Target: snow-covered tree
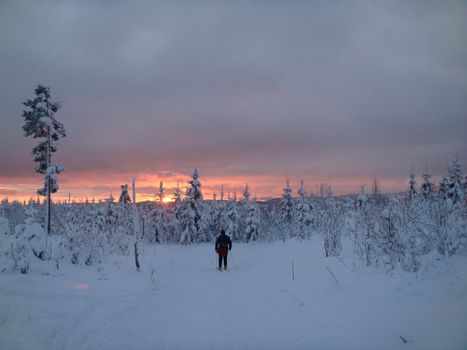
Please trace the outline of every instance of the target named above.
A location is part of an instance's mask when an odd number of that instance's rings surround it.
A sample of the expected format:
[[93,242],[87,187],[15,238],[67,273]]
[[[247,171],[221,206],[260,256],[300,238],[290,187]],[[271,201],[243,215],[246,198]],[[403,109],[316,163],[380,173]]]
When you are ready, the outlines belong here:
[[439,197],[444,200],[445,200],[448,198],[449,194],[449,182],[446,175],[445,174],[439,184],[438,189]]
[[106,204],[105,213],[106,230],[109,239],[114,234],[115,230],[115,225],[117,221],[118,217],[113,196],[111,193],[109,197],[104,203]]
[[237,202],[237,207],[239,216],[238,221],[238,230],[237,239],[243,241],[247,241],[246,227],[246,223],[249,210],[249,205],[251,201],[251,195],[248,183],[242,191],[242,198],[238,204]]
[[[290,235],[292,235],[292,224],[294,215],[294,211],[295,205],[292,194],[292,190],[290,186],[290,181],[288,177],[286,180],[286,185],[283,189],[283,192],[281,202],[281,217],[283,225],[283,229]],[[284,238],[286,233],[284,232]]]
[[[323,236],[325,255],[330,256],[339,256],[344,233],[349,237],[356,254],[369,265],[382,265],[389,271],[397,267],[413,272],[417,271],[425,260],[420,257],[436,250],[442,255],[467,254],[467,214],[464,201],[455,202],[449,197],[451,173],[441,181],[440,192],[426,195],[434,189],[429,176],[425,176],[418,195],[409,200],[405,194],[386,194],[380,198],[367,196],[363,184],[358,197],[334,197],[331,188],[326,185],[321,186],[323,196],[308,197],[302,182],[295,202],[290,195],[284,196],[294,202],[290,227],[285,226],[283,202],[271,201],[258,204],[246,186],[241,200],[236,202],[236,196],[228,196],[228,201],[224,201],[224,192],[222,188],[219,199],[203,202],[198,173],[194,175],[183,201],[178,188],[175,192],[175,204],[167,205],[162,203],[163,195],[159,195],[156,203],[125,204],[133,202],[126,186],[120,203],[113,203],[113,199],[102,201],[88,201],[86,205],[71,203],[55,203],[53,214],[54,229],[64,235],[47,235],[36,218],[43,217],[44,204],[31,200],[23,202],[2,200],[0,210],[0,269],[4,270],[4,263],[25,273],[38,259],[53,260],[69,256],[73,263],[99,264],[103,256],[110,254],[130,254],[136,246],[135,258],[138,254],[139,242],[151,243],[155,240],[186,243],[208,241],[217,236],[222,227],[233,239],[244,241],[284,239],[284,226],[306,238],[311,232],[318,232]],[[142,222],[147,229],[148,234],[142,235],[138,226]],[[163,186],[159,186],[159,194],[164,193]],[[63,242],[54,240],[63,237]]]
[[370,201],[365,191],[365,186],[363,183],[360,187],[360,193],[357,199],[355,218],[355,226],[353,232],[353,238],[352,242],[354,246],[354,249],[359,256],[364,260],[367,266],[370,266],[373,262],[375,241],[374,243],[376,222],[375,223],[376,210],[376,206],[374,205],[374,201]]
[[434,224],[437,250],[441,254],[450,256],[459,251],[467,252],[467,216],[465,194],[462,181],[462,167],[458,160],[457,154],[448,168],[449,176],[444,176],[439,185],[438,199],[436,202],[436,207],[433,213],[437,219]]
[[10,224],[8,219],[5,215],[5,212],[2,204],[0,204],[0,258],[5,255],[9,255],[11,253],[10,250],[10,243],[11,239]]
[[311,213],[311,208],[309,204],[309,199],[305,189],[303,180],[301,180],[300,185],[298,192],[299,197],[298,197],[296,209],[296,219],[299,236],[303,238],[308,237],[311,233],[311,225],[313,221]]
[[192,174],[192,179],[188,182],[190,186],[188,188],[187,192],[187,196],[195,201],[200,201],[203,199],[203,195],[201,189],[202,185],[199,179],[199,173],[197,168],[196,167],[194,171]]
[[155,243],[160,243],[162,235],[167,231],[167,227],[169,223],[169,219],[166,212],[166,207],[163,201],[165,196],[164,192],[165,192],[162,181],[160,181],[159,190],[156,196],[156,202],[154,207],[151,213],[151,218],[153,225],[154,233],[154,237]]
[[410,174],[409,186],[407,192],[407,198],[409,201],[413,199],[417,194],[417,189],[416,176],[412,171]]
[[341,241],[343,222],[343,216],[340,212],[333,194],[331,186],[326,186],[326,196],[324,202],[324,207],[325,211],[324,218],[324,243],[325,253],[327,257],[332,256],[339,256],[341,252],[342,248]]
[[457,153],[452,162],[448,168],[449,179],[448,186],[448,195],[451,200],[455,204],[461,203],[464,199],[463,180],[462,170],[462,166],[458,159]]
[[360,186],[360,192],[357,198],[358,207],[363,207],[368,201],[368,197],[365,192],[365,186],[366,185],[362,184]]
[[239,223],[239,219],[238,204],[236,200],[236,196],[229,198],[226,205],[225,228],[226,234],[230,236],[234,240],[240,240]]
[[225,229],[227,225],[227,209],[226,211],[227,204],[225,200],[224,199],[224,185],[222,185],[221,188],[220,195],[220,199],[217,203],[217,216],[216,220],[218,224],[218,230],[223,229]]
[[174,201],[174,203],[180,203],[182,201],[180,188],[179,187],[179,183],[177,183],[177,186],[173,195]]
[[180,223],[182,231],[180,237],[180,243],[185,245],[193,242],[197,234],[196,217],[196,213],[189,200],[185,199],[181,207],[180,214]]
[[[156,199],[160,202],[158,203],[163,203],[164,197],[165,199],[165,190],[163,186],[163,181],[160,181],[159,188],[159,190],[156,195]],[[177,188],[178,190],[178,187]]]
[[34,92],[35,96],[23,103],[26,108],[22,113],[25,123],[23,127],[26,137],[40,138],[45,140],[39,143],[33,150],[34,159],[38,164],[35,171],[44,175],[44,186],[37,191],[38,194],[47,197],[47,202],[45,220],[45,228],[47,233],[50,234],[51,226],[51,194],[58,191],[57,175],[64,170],[63,164],[52,164],[52,154],[56,152],[59,139],[66,136],[66,131],[63,125],[55,118],[55,114],[60,108],[60,103],[51,101],[50,89],[42,85],[38,85]]
[[199,173],[197,168],[192,174],[192,179],[188,181],[189,187],[187,188],[186,197],[184,204],[181,209],[180,220],[182,227],[182,232],[180,240],[180,243],[185,244],[189,244],[195,240],[200,241],[206,241],[205,232],[202,232],[201,227],[202,202],[203,198],[201,187],[201,183],[199,180]]
[[420,267],[418,256],[423,254],[427,254],[432,248],[433,244],[433,234],[430,229],[432,224],[433,216],[433,212],[430,211],[431,201],[416,196],[411,202],[399,203],[400,209],[398,213],[398,222],[397,222],[399,234],[398,240],[402,249],[402,254],[399,258],[402,267],[405,271],[414,272],[418,271]]
[[224,186],[222,183],[221,187],[220,196],[220,201],[224,201]]
[[68,206],[66,214],[65,229],[65,236],[67,240],[67,246],[70,252],[72,264],[80,264],[93,265],[100,264],[103,256],[110,254],[129,254],[130,238],[129,234],[133,234],[133,230],[129,230],[128,226],[133,224],[132,216],[130,212],[131,206],[114,203],[108,200],[106,202],[91,204],[85,206],[81,205],[76,205]]
[[170,214],[168,218],[168,223],[167,227],[168,227],[170,239],[173,242],[180,242],[181,235],[182,233],[181,218],[183,214],[183,210],[184,201],[182,200],[180,187],[178,182],[176,188],[173,194],[174,203],[170,209]]
[[121,188],[121,193],[119,199],[119,203],[131,203],[131,199],[128,190],[128,185],[126,184],[120,186]]
[[251,194],[250,193],[248,184],[247,183],[243,191],[243,202],[247,202],[250,201],[250,198]]
[[136,180],[134,176],[132,179],[132,203],[136,204]]
[[25,209],[26,220],[24,224],[19,224],[15,226],[15,239],[11,243],[11,251],[15,268],[25,275],[29,270],[30,262],[36,258],[43,260],[49,259],[51,254],[47,247],[47,236],[44,230],[38,222],[38,211],[34,208],[28,205]]
[[108,231],[106,227],[108,217],[106,208],[102,206],[91,205],[89,208],[89,215],[87,215],[85,223],[86,223],[85,228],[81,234],[84,235],[86,240],[80,252],[83,255],[79,258],[83,259],[86,265],[95,265],[101,263],[107,245],[106,238]]
[[401,206],[397,197],[391,195],[388,205],[381,211],[377,217],[379,225],[375,230],[375,236],[376,244],[380,251],[380,253],[385,258],[384,262],[385,266],[388,271],[393,270],[403,254],[403,249],[399,240],[400,234],[398,230],[398,217],[400,217],[400,212]]
[[422,196],[426,199],[431,198],[433,198],[435,189],[434,190],[434,185],[431,180],[431,174],[429,173],[427,168],[426,167],[424,174],[422,175],[423,179],[423,182],[421,186],[421,192]]
[[245,230],[245,240],[249,242],[258,240],[261,220],[260,213],[257,202],[255,197],[253,200],[248,200],[245,205],[246,207]]
[[138,208],[136,204],[136,181],[135,177],[133,177],[132,182],[132,195],[133,201],[132,205],[133,223],[135,235],[134,250],[134,256],[135,260],[136,270],[138,272],[140,271],[139,252],[138,244],[140,240],[141,234],[140,222]]
[[381,205],[383,202],[380,186],[379,182],[377,178],[374,178],[371,191],[372,191],[372,195],[371,196],[374,203],[374,204],[379,205]]
[[5,235],[9,235],[10,233],[9,221],[5,216],[5,212],[1,203],[0,205],[0,237],[2,237]]

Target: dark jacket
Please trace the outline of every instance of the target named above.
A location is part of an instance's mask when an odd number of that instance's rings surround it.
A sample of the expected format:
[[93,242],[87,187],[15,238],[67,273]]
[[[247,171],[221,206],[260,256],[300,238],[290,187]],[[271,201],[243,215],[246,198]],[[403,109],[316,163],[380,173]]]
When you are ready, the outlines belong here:
[[232,242],[229,236],[224,234],[221,234],[216,240],[215,246],[216,252],[217,252],[222,255],[227,255],[227,249],[230,250],[231,250],[232,246]]

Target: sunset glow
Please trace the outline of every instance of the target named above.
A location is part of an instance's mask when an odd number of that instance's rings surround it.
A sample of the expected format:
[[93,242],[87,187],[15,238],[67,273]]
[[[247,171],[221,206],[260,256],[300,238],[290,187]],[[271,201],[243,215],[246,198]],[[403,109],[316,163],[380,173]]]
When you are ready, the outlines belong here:
[[[248,184],[252,196],[256,196],[258,200],[265,200],[280,197],[285,183],[286,176],[246,176],[231,177],[227,176],[219,177],[204,176],[201,169],[200,180],[202,184],[203,195],[205,199],[212,199],[215,193],[218,200],[223,186],[225,199],[236,196],[240,200],[246,184]],[[60,191],[53,196],[55,201],[68,201],[69,197],[72,201],[79,202],[108,199],[111,193],[116,201],[119,197],[120,185],[127,183],[131,187],[131,175],[122,176],[122,182],[114,176],[106,178],[93,173],[79,174],[67,170],[61,178]],[[165,196],[163,200],[166,203],[174,201],[173,196],[178,183],[183,198],[186,192],[186,188],[189,175],[176,174],[174,178],[165,177],[161,178],[156,175],[146,174],[140,174],[136,176],[137,201],[156,201],[156,194],[159,189],[159,182],[163,180]],[[328,181],[323,177],[297,176],[292,178],[289,174],[294,196],[296,196],[301,178],[305,181],[305,187],[308,193],[318,195],[320,183],[326,183],[331,185],[336,195],[358,193],[360,184],[366,184],[366,190],[370,191],[375,178],[333,178],[332,182]],[[41,185],[39,176],[23,179],[21,184],[16,184],[14,179],[0,178],[0,197],[12,200],[27,201],[31,198],[36,199],[37,195],[34,190]],[[405,189],[406,179],[377,178],[382,190],[386,192],[397,192]],[[93,185],[95,181],[102,181],[99,186]],[[75,182],[75,178],[82,179]]]
[[[457,2],[440,5],[407,2],[378,5],[355,2],[310,2],[270,3],[266,12],[261,3],[226,2],[210,3],[148,2],[144,11],[126,1],[116,6],[99,2],[32,3],[0,2],[0,22],[4,26],[0,38],[0,198],[23,200],[37,197],[36,190],[44,183],[41,175],[34,172],[35,166],[31,152],[40,140],[24,136],[21,103],[32,96],[35,86],[40,83],[50,86],[52,99],[62,104],[56,115],[68,132],[60,141],[51,161],[64,164],[66,170],[58,176],[59,191],[52,197],[57,201],[103,200],[111,195],[118,199],[121,184],[131,185],[132,176],[136,177],[137,201],[154,201],[160,180],[164,182],[167,198],[171,198],[178,182],[183,196],[193,168],[199,168],[204,198],[210,199],[224,187],[225,194],[240,197],[246,183],[260,200],[280,197],[286,176],[290,177],[295,196],[300,179],[304,180],[307,191],[316,194],[321,183],[331,184],[335,195],[357,193],[362,182],[369,189],[376,178],[384,193],[407,189],[409,174],[413,168],[419,182],[426,168],[437,182],[457,152],[460,163],[467,164],[466,111],[467,77],[465,41],[465,6]],[[53,51],[43,43],[44,38],[55,44]],[[56,14],[45,22],[40,19],[51,13]]]
[[360,349],[467,349],[467,39],[467,0],[439,1],[328,1],[262,1],[0,0],[0,350],[78,349]]

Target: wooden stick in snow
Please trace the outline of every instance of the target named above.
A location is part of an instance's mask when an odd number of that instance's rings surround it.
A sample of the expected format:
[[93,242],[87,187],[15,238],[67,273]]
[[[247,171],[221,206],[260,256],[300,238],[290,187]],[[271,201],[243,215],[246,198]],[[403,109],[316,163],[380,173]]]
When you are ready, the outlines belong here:
[[138,253],[137,240],[134,244],[135,263],[137,271],[138,273],[140,270],[139,255]]
[[291,261],[292,261],[292,280],[294,280],[294,264],[293,257]]

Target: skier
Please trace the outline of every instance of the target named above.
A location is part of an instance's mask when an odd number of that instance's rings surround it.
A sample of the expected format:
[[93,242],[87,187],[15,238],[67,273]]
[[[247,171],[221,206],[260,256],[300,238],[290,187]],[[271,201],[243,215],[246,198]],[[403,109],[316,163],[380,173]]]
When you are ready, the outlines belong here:
[[222,259],[224,263],[224,270],[227,270],[227,259],[228,251],[231,250],[232,246],[232,242],[229,236],[225,234],[225,230],[223,229],[222,228],[220,236],[217,237],[215,245],[215,249],[219,256],[219,271],[223,271],[221,270],[222,264]]

